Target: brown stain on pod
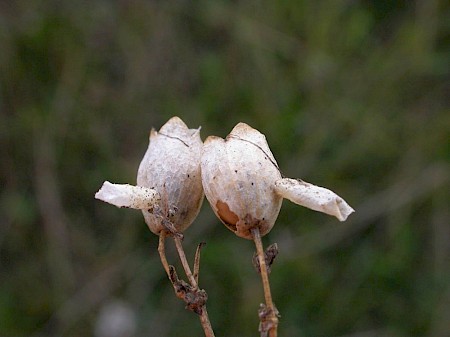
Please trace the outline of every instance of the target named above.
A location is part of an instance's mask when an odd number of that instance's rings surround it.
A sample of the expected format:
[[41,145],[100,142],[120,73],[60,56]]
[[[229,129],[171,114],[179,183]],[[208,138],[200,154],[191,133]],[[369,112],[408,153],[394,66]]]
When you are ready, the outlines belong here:
[[151,231],[157,234],[165,228],[161,223],[162,216],[170,221],[179,232],[183,232],[194,220],[198,214],[204,197],[201,178],[200,162],[202,146],[199,129],[189,129],[179,117],[173,117],[166,124],[162,126],[159,132],[152,129],[148,148],[140,164],[137,177],[137,185],[156,189],[161,194],[161,201],[158,210],[144,210],[143,214],[146,222]]
[[229,229],[233,231],[237,231],[237,226],[235,225],[239,222],[239,217],[234,213],[230,210],[227,204],[219,200],[216,204],[217,212],[217,214],[220,219]]
[[203,186],[205,194],[215,213],[224,224],[238,236],[248,239],[253,239],[250,231],[253,227],[258,227],[262,235],[267,234],[273,226],[280,210],[282,199],[274,190],[274,182],[281,178],[276,162],[269,148],[264,135],[244,123],[238,123],[225,139],[213,136],[208,137],[204,144],[201,161]]

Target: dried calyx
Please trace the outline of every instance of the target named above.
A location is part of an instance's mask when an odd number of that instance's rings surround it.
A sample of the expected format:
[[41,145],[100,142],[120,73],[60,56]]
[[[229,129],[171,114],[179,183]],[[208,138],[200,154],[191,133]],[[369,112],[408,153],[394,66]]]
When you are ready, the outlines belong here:
[[238,123],[225,139],[213,136],[208,137],[204,143],[201,161],[203,187],[207,198],[215,213],[224,224],[238,236],[249,239],[253,239],[251,228],[258,228],[261,235],[267,234],[272,228],[279,213],[283,197],[300,205],[335,216],[341,221],[345,220],[354,210],[341,198],[331,191],[302,181],[282,177],[276,161],[268,146],[265,136],[245,123]]
[[174,234],[183,232],[193,221],[199,212],[204,197],[201,179],[200,162],[202,143],[200,136],[200,129],[189,129],[179,117],[172,117],[158,132],[152,129],[148,148],[140,164],[137,176],[137,186],[122,184],[112,184],[106,181],[96,194],[96,198],[119,207],[128,207],[142,210],[146,222],[152,232],[158,234],[163,230]]
[[286,198],[297,204],[337,217],[340,221],[345,221],[354,210],[341,198],[330,190],[299,180],[282,177],[276,161],[263,134],[244,123],[237,124],[225,139],[210,135],[202,145],[199,129],[189,129],[179,117],[172,117],[159,131],[151,130],[149,146],[139,167],[137,178],[137,186],[105,182],[95,197],[119,207],[128,207],[142,210],[146,223],[153,232],[158,234],[163,230],[174,234],[183,232],[193,221],[199,212],[203,198],[203,190],[214,212],[225,225],[237,235],[252,240],[251,229],[258,228],[261,235],[267,234],[273,226],[279,213],[283,198]]
[[205,194],[215,213],[224,224],[237,235],[245,238],[252,239],[251,228],[259,227],[262,236],[271,230],[278,215],[283,198],[274,191],[274,182],[281,178],[276,162],[268,146],[264,135],[244,123],[238,123],[225,139],[213,136],[208,137],[204,144],[201,161],[203,186]]

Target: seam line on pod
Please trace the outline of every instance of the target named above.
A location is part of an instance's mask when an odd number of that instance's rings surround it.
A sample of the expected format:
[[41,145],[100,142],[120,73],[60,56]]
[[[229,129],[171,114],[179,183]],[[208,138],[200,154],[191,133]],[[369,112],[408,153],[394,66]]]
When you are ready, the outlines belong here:
[[189,145],[184,141],[178,137],[174,136],[172,136],[159,132],[160,135],[173,139],[179,140],[181,142],[186,146],[189,147]]
[[241,138],[241,137],[230,134],[226,137],[229,138],[234,138],[243,141],[247,142],[253,145],[263,152],[264,154],[269,160],[276,168],[280,173],[282,176],[283,178],[284,176],[281,171],[277,164],[260,146],[256,144],[251,141]]
[[196,135],[200,133],[201,129],[201,126],[199,126],[199,128],[195,130],[191,136],[191,137],[195,137]]

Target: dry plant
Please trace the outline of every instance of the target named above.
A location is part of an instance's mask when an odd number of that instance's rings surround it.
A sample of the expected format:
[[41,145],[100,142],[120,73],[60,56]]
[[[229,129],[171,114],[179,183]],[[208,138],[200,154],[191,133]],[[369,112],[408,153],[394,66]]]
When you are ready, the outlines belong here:
[[[152,232],[159,236],[158,250],[162,264],[178,298],[186,302],[186,308],[198,314],[206,337],[213,337],[214,333],[209,320],[206,306],[207,294],[204,290],[199,288],[198,279],[201,243],[197,248],[193,273],[188,262],[182,245],[183,233],[192,223],[198,214],[204,197],[200,171],[200,160],[202,145],[199,129],[189,129],[179,117],[173,117],[157,132],[153,129],[150,134],[150,141],[149,146],[140,164],[137,176],[137,186],[122,184],[113,184],[106,181],[95,197],[119,207],[133,208],[142,210],[145,221]],[[187,282],[179,278],[175,268],[166,260],[165,243],[167,237],[173,237],[182,266],[187,277]]]
[[[277,244],[272,244],[265,251],[261,238],[271,230],[278,216],[284,197],[297,204],[332,215],[343,221],[354,211],[342,198],[329,190],[298,180],[283,177],[263,134],[244,123],[239,123],[225,139],[209,136],[203,145],[198,130],[190,129],[177,117],[173,117],[158,132],[151,130],[150,144],[138,170],[137,186],[105,183],[96,195],[97,198],[120,207],[128,207],[142,210],[145,220],[151,231],[159,236],[158,252],[164,268],[177,296],[186,303],[186,308],[198,314],[206,337],[214,336],[206,308],[207,294],[198,284],[201,243],[197,248],[192,272],[182,246],[183,232],[191,225],[198,213],[202,203],[204,192],[216,216],[237,236],[254,241],[256,250],[253,262],[261,277],[265,301],[259,309],[260,331],[261,337],[277,337],[279,314],[272,298],[269,280],[270,268],[278,252]],[[165,251],[165,239],[172,236],[188,282],[180,279],[174,267],[168,263]]]
[[265,304],[261,305],[259,312],[261,336],[276,337],[279,314],[272,300],[269,279],[270,266],[278,251],[276,244],[270,246],[264,251],[261,237],[267,234],[273,227],[280,211],[283,198],[286,198],[300,205],[335,216],[342,222],[354,211],[344,200],[329,190],[295,179],[283,178],[277,163],[271,151],[263,134],[244,123],[238,123],[225,139],[213,136],[208,137],[204,143],[201,163],[203,187],[207,198],[214,212],[224,225],[238,236],[247,239],[253,240],[256,246],[256,256],[254,262],[260,272],[264,291]]

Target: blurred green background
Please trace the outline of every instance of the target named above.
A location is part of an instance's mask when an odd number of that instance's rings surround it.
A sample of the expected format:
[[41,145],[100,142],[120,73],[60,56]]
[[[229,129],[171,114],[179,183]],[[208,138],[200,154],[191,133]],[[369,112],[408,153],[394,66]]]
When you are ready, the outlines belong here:
[[[133,184],[139,163],[147,147],[149,129],[158,128],[176,114],[192,128],[202,126],[202,138],[212,134],[224,137],[238,121],[246,122],[264,133],[284,174],[333,189],[357,210],[345,223],[285,201],[276,225],[263,243],[277,242],[280,250],[271,275],[274,300],[281,314],[279,336],[450,336],[450,111],[449,104],[450,14],[448,2],[433,0],[401,1],[143,1],[20,1],[0,2],[0,221],[0,336],[99,336],[202,336],[199,320],[175,297],[157,255],[157,237],[148,230],[139,211],[117,209],[94,199],[94,194],[104,180]],[[192,261],[197,242],[206,241],[201,263],[200,284],[209,294],[208,311],[217,336],[257,336],[257,310],[263,299],[261,283],[250,262],[254,249],[252,242],[238,238],[218,222],[206,201],[199,217],[186,234],[185,247]],[[169,260],[176,261],[170,245]]]

